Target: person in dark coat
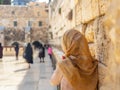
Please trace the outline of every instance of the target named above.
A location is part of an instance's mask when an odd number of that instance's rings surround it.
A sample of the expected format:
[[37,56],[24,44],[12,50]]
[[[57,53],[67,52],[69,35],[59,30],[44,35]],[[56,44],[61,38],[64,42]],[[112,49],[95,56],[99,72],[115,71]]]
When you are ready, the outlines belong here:
[[18,60],[19,50],[19,44],[16,44],[14,49],[15,49],[16,60]]
[[[42,46],[40,49],[39,53],[40,63],[43,62],[44,64],[45,52],[45,48]],[[44,61],[41,61],[41,57],[43,60]]]
[[0,60],[3,56],[3,48],[0,42]]
[[30,63],[33,64],[33,52],[32,47],[30,43],[29,42],[26,48],[24,54],[26,55],[24,57],[29,65],[29,69],[30,67]]

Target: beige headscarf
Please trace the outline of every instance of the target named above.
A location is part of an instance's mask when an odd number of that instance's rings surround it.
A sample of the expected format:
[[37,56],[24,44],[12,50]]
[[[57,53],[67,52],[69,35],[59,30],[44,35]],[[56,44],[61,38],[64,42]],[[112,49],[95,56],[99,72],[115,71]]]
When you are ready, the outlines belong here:
[[87,41],[84,36],[85,35],[82,35],[79,31],[75,30],[70,30],[66,32],[65,33],[63,36],[62,48],[64,52],[66,57],[67,57],[67,59],[62,61],[63,62],[58,63],[58,66],[62,72],[64,77],[65,77],[67,81],[68,80],[69,83],[73,86],[74,90],[96,90],[98,79],[97,65],[97,61],[93,59],[91,55],[89,50]]

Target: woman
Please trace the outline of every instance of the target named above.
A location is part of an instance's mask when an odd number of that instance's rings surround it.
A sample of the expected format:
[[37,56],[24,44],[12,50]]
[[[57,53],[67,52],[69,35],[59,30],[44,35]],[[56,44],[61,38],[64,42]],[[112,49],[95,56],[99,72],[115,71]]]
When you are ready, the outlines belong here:
[[[39,52],[40,63],[43,62],[44,64],[45,52],[45,48],[42,46],[44,45],[42,45]],[[44,61],[41,61],[41,57],[43,60]]]
[[93,59],[90,53],[88,46],[87,40],[85,38],[79,31],[75,30],[70,30],[66,32],[65,33],[63,36],[62,48],[65,54],[65,56],[66,58],[60,62],[57,63],[57,67],[51,79],[51,84],[53,85],[57,85],[61,84],[61,90],[97,90],[98,78],[97,64],[98,64],[96,60]]
[[52,56],[52,49],[50,45],[48,45],[48,51],[47,49],[48,53],[48,54],[50,58],[52,65],[53,68],[54,64]]
[[14,49],[15,49],[16,60],[18,60],[19,50],[19,44],[16,44]]
[[24,57],[29,65],[29,69],[30,67],[30,63],[33,64],[33,52],[32,47],[30,43],[29,42],[25,50],[24,54],[25,56]]
[[48,47],[48,54],[50,58],[51,60],[52,58],[52,49],[50,45]]
[[0,42],[0,59],[2,59],[3,55],[3,48]]

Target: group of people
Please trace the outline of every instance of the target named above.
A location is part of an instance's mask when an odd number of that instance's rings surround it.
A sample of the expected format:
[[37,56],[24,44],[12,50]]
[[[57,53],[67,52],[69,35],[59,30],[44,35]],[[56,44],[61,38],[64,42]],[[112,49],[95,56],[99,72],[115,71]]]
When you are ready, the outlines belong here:
[[[33,64],[33,51],[32,46],[29,42],[28,44],[26,44],[24,48],[23,57],[29,65],[29,69],[30,68],[30,64]],[[52,59],[52,49],[50,45],[43,45],[45,46],[41,45],[39,49],[38,47],[39,51],[39,52],[38,56],[40,60],[40,64],[42,61],[44,64],[45,60],[44,62],[45,54],[45,49],[47,49],[48,53],[48,54],[50,57],[50,59]],[[14,46],[13,44],[15,52],[16,60],[18,60],[19,52],[19,44],[15,44]],[[3,48],[0,42],[0,60],[3,56]],[[51,61],[52,61],[53,60],[51,60]]]
[[[24,52],[23,56],[26,60],[29,65],[29,69],[30,68],[30,64],[33,64],[33,51],[32,47],[30,43],[28,43],[24,50]],[[44,62],[45,54],[45,49],[47,48],[48,50],[48,54],[50,57],[51,60],[52,58],[52,49],[50,45],[47,46],[49,47],[47,47],[44,45],[45,46],[41,45],[38,49],[39,49],[39,53],[38,56],[40,60],[40,64],[42,61],[44,64],[45,60]]]
[[[52,49],[50,45],[44,45],[43,47],[43,44],[39,50],[39,53],[40,63],[43,62],[44,64],[45,53],[45,49],[47,49],[48,54],[51,60],[52,60]],[[41,59],[42,59],[42,60],[41,61]]]

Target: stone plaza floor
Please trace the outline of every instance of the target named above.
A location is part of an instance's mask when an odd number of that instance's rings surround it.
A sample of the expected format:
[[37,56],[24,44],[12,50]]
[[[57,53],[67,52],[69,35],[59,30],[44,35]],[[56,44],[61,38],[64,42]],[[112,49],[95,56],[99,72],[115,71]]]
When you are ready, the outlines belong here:
[[53,72],[53,70],[51,62],[47,54],[46,53],[45,62],[46,63],[40,63],[39,58],[36,57],[34,60],[34,64],[32,64],[30,69],[28,69],[28,65],[22,57],[21,58],[20,56],[18,61],[16,61],[14,56],[7,56],[2,59],[4,61],[0,62],[0,90],[57,90],[57,88],[50,85],[50,78]]

